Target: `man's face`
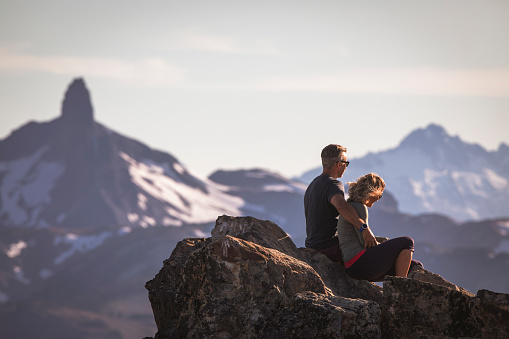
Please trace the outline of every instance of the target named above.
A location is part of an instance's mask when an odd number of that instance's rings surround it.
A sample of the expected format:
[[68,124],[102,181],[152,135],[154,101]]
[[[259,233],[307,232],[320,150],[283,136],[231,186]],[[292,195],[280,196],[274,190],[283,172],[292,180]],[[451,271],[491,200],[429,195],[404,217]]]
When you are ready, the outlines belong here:
[[345,154],[342,154],[340,158],[340,161],[336,164],[338,167],[338,177],[341,178],[346,170],[347,167],[349,163]]

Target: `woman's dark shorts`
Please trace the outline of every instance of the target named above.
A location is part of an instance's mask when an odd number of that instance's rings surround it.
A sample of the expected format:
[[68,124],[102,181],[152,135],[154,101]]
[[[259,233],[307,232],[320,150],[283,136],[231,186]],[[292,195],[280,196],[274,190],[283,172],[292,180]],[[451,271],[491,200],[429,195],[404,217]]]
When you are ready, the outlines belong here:
[[[376,246],[366,249],[365,253],[351,266],[345,270],[352,278],[373,281],[383,281],[384,276],[389,275],[395,276],[395,262],[400,252],[405,249],[414,251],[414,242],[412,238],[408,237],[400,237],[388,240]],[[410,268],[416,265],[423,266],[419,261],[412,260]]]

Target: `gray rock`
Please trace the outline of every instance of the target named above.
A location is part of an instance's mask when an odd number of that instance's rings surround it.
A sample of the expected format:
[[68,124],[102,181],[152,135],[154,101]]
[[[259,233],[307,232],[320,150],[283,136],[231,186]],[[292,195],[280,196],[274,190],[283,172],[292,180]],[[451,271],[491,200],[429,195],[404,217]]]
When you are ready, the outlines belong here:
[[265,247],[277,250],[298,259],[302,259],[300,252],[288,234],[276,224],[267,220],[263,221],[252,217],[233,217],[224,215],[219,217],[216,221],[215,227],[211,230],[212,239],[215,240],[226,235],[246,240]]
[[303,255],[306,262],[315,269],[322,279],[327,287],[331,290],[334,295],[341,296],[349,298],[369,300],[381,303],[383,297],[382,288],[374,283],[364,280],[357,280],[347,275],[344,267],[340,264],[332,261],[325,255],[315,250],[308,248],[300,248],[300,250]]
[[263,247],[248,241],[226,235],[213,241],[209,239],[186,239],[180,242],[155,278],[146,284],[158,331],[154,339],[201,337],[214,338],[279,338],[283,335],[291,335],[296,338],[308,338],[310,333],[320,334],[324,332],[324,337],[337,338],[354,335],[380,337],[379,321],[380,311],[378,304],[370,301],[348,299],[333,295],[313,268],[306,263],[276,250]]
[[394,277],[386,277],[384,283],[381,324],[383,338],[411,338],[430,337],[447,338],[451,337],[488,338],[507,338],[509,334],[509,295],[482,290],[476,296],[449,288],[411,279]]
[[421,267],[416,265],[408,272],[407,278],[429,283],[436,285],[445,287],[461,292],[470,296],[475,296],[472,293],[448,281],[439,275],[435,273],[429,271]]
[[[346,274],[344,267],[328,259],[324,254],[309,248],[297,248],[289,236],[279,227],[274,223],[270,221],[263,221],[250,217],[233,217],[223,215],[217,219],[215,227],[211,232],[213,240],[226,235],[232,236],[252,242],[265,247],[275,249],[306,262],[314,269],[322,279],[326,286],[331,290],[334,295],[341,296],[348,298],[358,298],[380,302],[382,299],[382,288],[376,284],[366,281],[353,279]],[[388,238],[378,238],[380,242]]]
[[335,296],[304,292],[295,295],[288,305],[280,310],[264,324],[259,337],[266,338],[330,338],[380,338],[381,334],[379,325],[380,309],[378,303],[356,299],[351,299]]

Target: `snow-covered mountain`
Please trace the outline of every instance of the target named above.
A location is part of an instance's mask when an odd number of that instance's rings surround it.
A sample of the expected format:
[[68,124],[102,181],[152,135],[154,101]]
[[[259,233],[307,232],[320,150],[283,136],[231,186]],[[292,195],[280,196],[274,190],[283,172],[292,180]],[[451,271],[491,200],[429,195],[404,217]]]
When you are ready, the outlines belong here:
[[243,201],[224,192],[225,188],[206,179],[201,179],[193,175],[174,157],[169,154],[153,150],[141,143],[123,136],[94,121],[90,96],[83,79],[75,79],[69,87],[62,104],[62,115],[53,121],[42,123],[31,122],[17,130],[0,143],[0,225],[5,226],[34,227],[59,227],[79,229],[114,226],[138,226],[145,227],[157,225],[179,226],[184,224],[212,222],[219,215],[226,214],[239,215]]
[[[425,128],[413,131],[396,148],[376,153],[370,153],[360,158],[349,159],[351,163],[342,179],[344,183],[351,181],[366,173],[375,172],[384,178],[387,190],[393,193],[402,212],[413,214],[430,213],[440,213],[461,221],[486,219],[509,216],[509,146],[501,144],[498,150],[490,152],[477,144],[466,143],[456,136],[452,137],[440,126],[432,124]],[[298,180],[308,183],[321,172],[321,168],[316,168],[303,174]]]

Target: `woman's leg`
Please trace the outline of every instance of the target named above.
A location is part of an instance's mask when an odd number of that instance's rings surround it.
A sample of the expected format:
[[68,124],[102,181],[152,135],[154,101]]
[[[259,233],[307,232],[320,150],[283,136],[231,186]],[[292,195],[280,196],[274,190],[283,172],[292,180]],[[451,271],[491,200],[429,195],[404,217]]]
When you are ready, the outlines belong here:
[[413,251],[414,246],[413,239],[408,237],[401,237],[397,238],[391,239],[371,248],[367,249],[365,253],[350,267],[346,270],[349,275],[357,279],[363,279],[371,281],[381,281],[385,275],[392,275],[396,274],[395,269],[396,262],[402,250]]
[[408,272],[412,258],[413,253],[411,250],[407,249],[403,249],[399,254],[396,260],[395,265],[395,272],[396,276],[403,277],[407,277]]

